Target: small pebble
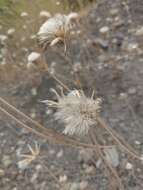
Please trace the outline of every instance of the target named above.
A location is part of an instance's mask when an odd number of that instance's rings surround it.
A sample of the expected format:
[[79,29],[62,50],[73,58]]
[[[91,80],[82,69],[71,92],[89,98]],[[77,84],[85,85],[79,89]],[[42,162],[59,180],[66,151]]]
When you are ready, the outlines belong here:
[[88,182],[86,181],[81,181],[79,185],[80,186],[80,190],[87,190],[88,186]]
[[102,160],[99,158],[96,163],[96,167],[99,168],[100,168],[101,164],[102,164]]
[[135,143],[137,145],[141,145],[141,142],[136,140]]
[[33,174],[30,180],[31,183],[35,183],[38,177],[38,174],[40,173],[37,172],[33,173]]
[[2,159],[2,164],[5,165],[3,166],[7,168],[8,167],[12,164],[12,160],[11,160],[10,156],[6,155],[4,155]]
[[66,175],[62,175],[64,176],[59,176],[59,182],[61,183],[65,183],[67,180],[68,179]]
[[61,150],[57,153],[56,157],[58,158],[61,158],[63,155],[63,150]]
[[3,43],[7,40],[8,37],[5,35],[0,34],[0,42]]
[[100,28],[99,32],[100,30],[100,33],[105,34],[109,31],[109,27],[107,26],[103,26],[105,27]]
[[110,148],[104,149],[106,160],[111,164],[112,164],[113,167],[117,167],[119,164],[119,154],[116,148],[117,147],[114,147]]
[[15,29],[14,28],[10,28],[7,32],[7,34],[11,36],[11,34],[12,36],[14,32],[15,34]]
[[0,169],[0,177],[3,177],[5,175],[5,171],[2,169]]
[[58,6],[61,4],[60,1],[57,1],[56,4]]
[[36,119],[36,114],[34,110],[30,113],[30,117],[34,119],[35,117]]
[[28,13],[26,12],[22,12],[20,16],[23,17],[27,17],[28,15]]
[[129,52],[136,50],[138,48],[138,44],[136,43],[132,43],[128,44],[128,47],[127,48]]
[[96,171],[95,170],[94,166],[87,166],[85,170],[85,173],[88,174],[92,174]]
[[47,115],[51,115],[53,112],[53,110],[51,109],[47,109],[45,113]]
[[79,151],[79,153],[78,158],[79,162],[83,162],[82,161],[86,163],[90,162],[93,156],[93,151],[91,150],[83,150],[85,149]]
[[125,169],[130,170],[134,167],[133,166],[132,164],[128,162],[125,167]]
[[76,62],[75,64],[74,62],[73,69],[74,72],[79,72],[82,68],[82,66],[80,62]]
[[139,36],[143,36],[143,26],[140,27],[140,28],[136,30],[136,35]]
[[27,29],[27,25],[23,25],[23,29],[26,30]]
[[119,99],[122,100],[127,99],[128,96],[127,93],[123,93],[125,92],[121,93],[120,92]]
[[79,183],[72,183],[70,189],[71,190],[79,190]]
[[113,16],[117,15],[119,11],[119,10],[115,8],[110,10],[110,14]]
[[50,155],[54,155],[55,154],[55,150],[54,149],[50,149],[49,152]]
[[36,96],[37,94],[37,88],[32,88],[31,91],[32,96]]
[[135,94],[136,94],[137,91],[135,87],[132,87],[128,89],[128,94],[132,95]]

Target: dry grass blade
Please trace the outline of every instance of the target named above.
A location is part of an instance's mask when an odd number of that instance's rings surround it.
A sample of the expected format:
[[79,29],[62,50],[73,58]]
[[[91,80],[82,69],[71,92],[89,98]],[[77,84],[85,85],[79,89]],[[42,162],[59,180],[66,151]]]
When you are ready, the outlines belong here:
[[[0,107],[0,111],[4,113],[20,125],[20,127],[22,127],[35,134],[50,141],[51,142],[63,145],[79,148],[85,148],[96,149],[96,146],[89,144],[83,143],[69,137],[66,137],[65,135],[57,133],[55,130],[50,129],[46,128],[37,122],[33,120],[29,117],[25,115],[25,114],[18,110],[13,106],[11,105],[2,98],[0,98],[0,103],[1,103]],[[112,145],[106,146],[102,146],[101,144],[100,148],[112,147]],[[20,116],[23,117],[19,119],[18,117],[19,116]],[[26,121],[29,122],[27,125]],[[14,116],[17,115],[19,115],[18,116]],[[31,126],[33,127],[28,127]],[[21,121],[22,120],[24,121]]]
[[90,130],[90,137],[93,144],[96,145],[97,149],[96,153],[97,151],[97,153],[103,161],[105,164],[105,165],[113,175],[116,179],[118,184],[119,184],[120,190],[124,190],[124,188],[121,181],[120,177],[119,177],[117,172],[116,171],[112,166],[106,159],[100,147],[96,137],[96,133],[92,130],[91,132]]
[[123,138],[124,137],[122,137],[113,130],[114,129],[109,128],[102,118],[98,117],[97,120],[100,126],[106,130],[112,137],[115,142],[124,150],[134,158],[141,160],[141,157],[137,154],[139,153],[136,153],[134,149],[126,142],[125,141]]

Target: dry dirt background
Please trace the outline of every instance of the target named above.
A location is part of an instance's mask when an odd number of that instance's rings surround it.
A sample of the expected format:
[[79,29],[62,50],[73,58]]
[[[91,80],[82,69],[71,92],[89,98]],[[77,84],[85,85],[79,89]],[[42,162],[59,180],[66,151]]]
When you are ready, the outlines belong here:
[[[68,54],[71,56],[67,58],[61,56],[63,49],[56,53],[57,49],[49,50],[43,55],[49,65],[53,65],[58,77],[72,89],[77,88],[74,78],[73,70],[79,68],[78,74],[82,83],[82,87],[87,94],[91,94],[92,90],[96,88],[96,95],[103,98],[103,103],[102,114],[110,126],[120,133],[140,154],[143,154],[143,53],[143,0],[130,0],[126,1],[120,0],[102,0],[94,4],[89,9],[86,17],[82,19],[80,26],[84,31],[80,37],[71,40]],[[103,167],[94,169],[90,161],[86,162],[86,155],[81,156],[78,150],[57,145],[53,145],[46,143],[46,141],[26,132],[25,130],[18,128],[17,124],[0,113],[0,189],[5,190],[51,190],[60,189],[54,179],[49,175],[48,168],[55,173],[58,179],[61,176],[68,176],[64,183],[72,183],[70,190],[76,190],[84,188],[90,190],[105,190],[110,189],[106,178],[103,174]],[[45,126],[55,128],[59,130],[60,126],[54,120],[51,113],[47,113],[45,106],[38,102],[39,100],[48,99],[54,99],[53,95],[50,91],[50,88],[57,88],[56,82],[44,72],[39,72],[38,70],[30,71],[26,69],[27,52],[12,57],[7,52],[7,60],[12,60],[4,65],[0,65],[0,96],[4,98],[13,105]],[[125,185],[125,190],[143,190],[143,163],[130,160],[133,166],[133,170],[128,170],[124,167],[129,160],[123,153],[118,171]],[[35,161],[25,170],[20,170],[17,166],[19,152],[26,152],[26,147],[27,143],[33,145],[34,140],[38,141],[41,145],[41,154],[44,159]],[[13,37],[13,44],[8,45],[7,50],[13,52],[19,51],[16,47],[16,37]],[[35,47],[29,47],[28,52],[32,51]],[[68,62],[72,62],[72,69],[70,65]]]

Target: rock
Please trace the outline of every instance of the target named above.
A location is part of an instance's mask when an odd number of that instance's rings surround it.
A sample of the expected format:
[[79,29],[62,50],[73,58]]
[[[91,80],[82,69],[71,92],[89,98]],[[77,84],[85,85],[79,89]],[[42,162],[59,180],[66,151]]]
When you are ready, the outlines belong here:
[[136,140],[134,143],[137,145],[141,145],[141,142]]
[[100,33],[104,34],[108,33],[109,29],[109,27],[107,26],[103,26],[105,27],[100,28],[99,32],[100,30]]
[[0,177],[3,177],[5,175],[5,171],[2,169],[0,169]]
[[22,26],[25,31],[27,29],[27,25],[24,25]]
[[40,17],[43,18],[50,18],[51,16],[50,12],[46,11],[44,11],[44,10],[40,12]]
[[129,170],[133,169],[133,165],[131,163],[127,162],[125,168],[125,169]]
[[10,28],[7,32],[8,35],[10,36],[14,35],[12,34],[15,33],[15,29],[14,28]]
[[128,89],[128,94],[132,95],[136,94],[137,91],[135,87],[132,87]]
[[38,172],[42,171],[43,167],[43,166],[39,164],[35,166],[37,167],[36,168],[37,172]]
[[95,38],[92,42],[93,47],[94,46],[97,46],[98,48],[98,46],[103,49],[106,50],[107,50],[109,45],[107,40],[104,40],[100,38]]
[[143,165],[143,153],[140,157],[140,159],[142,162]]
[[33,39],[31,40],[36,39],[37,36],[34,34],[33,33],[30,37],[30,39]]
[[83,150],[85,149],[79,151],[78,160],[80,162],[85,162],[86,163],[91,162],[92,157],[93,155],[93,151],[91,150]]
[[71,184],[70,190],[79,190],[80,186],[79,188],[79,183],[75,183],[75,182]]
[[33,173],[33,174],[30,180],[31,183],[35,183],[38,177],[39,173],[37,172]]
[[36,110],[32,110],[30,114],[30,117],[34,119],[36,118]]
[[35,68],[35,64],[31,62],[28,62],[26,66],[28,70],[29,69]]
[[111,9],[110,12],[110,13],[112,16],[116,16],[119,12],[119,9],[113,8],[115,9]]
[[56,5],[59,6],[61,4],[60,1],[56,1]]
[[86,165],[85,172],[87,174],[92,174],[96,171],[95,170],[94,166],[90,166]]
[[135,36],[143,36],[143,26],[141,26],[141,27],[137,29],[135,34],[137,35]]
[[96,167],[99,168],[100,168],[100,167],[102,163],[102,159],[100,158],[99,158],[96,163]]
[[0,43],[2,43],[2,44],[9,38],[5,35],[0,34]]
[[86,181],[81,181],[79,185],[80,186],[80,190],[87,190],[88,186],[88,182]]
[[37,94],[37,88],[32,88],[31,91],[32,96],[36,96]]
[[28,13],[26,12],[22,12],[20,16],[23,17],[27,17],[28,15]]
[[119,16],[115,17],[113,26],[114,25],[116,27],[122,27],[120,26],[124,25],[124,20],[123,20],[119,17],[117,17]]
[[122,100],[123,100],[127,99],[128,95],[129,94],[123,92],[119,94],[119,99]]
[[131,52],[137,49],[138,47],[138,43],[129,43],[127,47],[127,49],[130,53]]
[[5,155],[4,155],[2,159],[2,163],[4,166],[4,167],[8,168],[12,163],[12,161],[10,157],[11,156]]
[[45,113],[48,117],[50,115],[53,114],[53,110],[51,109],[47,109]]
[[82,67],[81,63],[79,62],[75,62],[73,66],[73,70],[74,72],[78,72],[81,71]]
[[113,167],[117,167],[119,164],[119,155],[117,150],[115,146],[111,148],[106,148],[104,149],[106,160],[111,164],[112,164]]
[[61,183],[65,183],[67,180],[69,178],[65,175],[61,176],[59,176],[59,182]]
[[57,153],[56,157],[58,158],[61,158],[63,155],[63,150],[62,149]]

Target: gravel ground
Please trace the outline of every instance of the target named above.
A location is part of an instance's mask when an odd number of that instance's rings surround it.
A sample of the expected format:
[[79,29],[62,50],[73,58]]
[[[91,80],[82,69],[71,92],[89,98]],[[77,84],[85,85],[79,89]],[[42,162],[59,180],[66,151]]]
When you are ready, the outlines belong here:
[[[78,75],[82,87],[87,95],[91,94],[92,90],[96,88],[96,96],[103,98],[102,115],[110,126],[120,134],[141,154],[143,154],[143,129],[142,125],[143,111],[143,23],[143,0],[130,0],[126,1],[120,0],[101,0],[88,10],[88,16],[84,17],[79,27],[82,32],[77,39],[72,39],[67,57],[63,57],[61,52],[55,53],[56,49],[46,51],[44,56],[50,68],[53,68],[59,78],[72,89],[80,87],[75,79],[75,70]],[[113,177],[111,174],[109,182],[104,171],[105,169],[101,161],[100,167],[94,166],[91,160],[91,153],[86,151],[69,148],[59,145],[54,145],[46,142],[46,140],[29,133],[25,130],[21,129],[13,120],[7,118],[4,114],[0,114],[0,189],[7,190],[56,190],[54,189],[69,190],[97,190],[119,189],[111,184]],[[1,74],[0,79],[0,96],[5,98],[10,103],[48,128],[54,128],[61,131],[62,126],[57,123],[52,116],[53,110],[46,111],[45,105],[40,104],[38,100],[43,100],[48,98],[55,99],[49,88],[58,88],[55,81],[46,74],[36,70],[32,71],[28,71],[22,65],[21,67],[15,63],[14,67],[10,65],[1,65],[0,70]],[[132,159],[123,153],[120,153],[120,160],[117,169],[125,187],[125,190],[143,190],[143,162]],[[28,152],[27,143],[34,147],[34,141],[41,145],[41,150],[40,157],[35,160],[25,169],[21,169],[18,165],[20,158],[18,154]],[[55,173],[56,179],[51,176],[51,172]],[[62,186],[60,187],[57,181],[58,180]],[[95,158],[97,164],[98,158]]]

